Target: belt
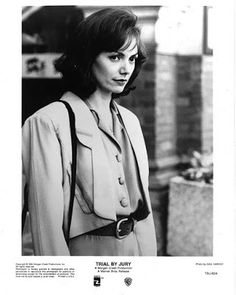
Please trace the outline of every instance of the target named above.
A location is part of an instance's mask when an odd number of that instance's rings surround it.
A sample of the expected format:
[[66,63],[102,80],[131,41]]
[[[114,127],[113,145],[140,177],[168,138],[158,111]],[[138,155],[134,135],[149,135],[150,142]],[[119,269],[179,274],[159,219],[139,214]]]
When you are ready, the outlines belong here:
[[86,233],[86,235],[108,236],[113,236],[117,238],[118,239],[122,239],[128,236],[134,229],[135,224],[139,221],[143,220],[144,219],[148,216],[150,212],[148,209],[146,204],[145,204],[140,200],[139,200],[137,209],[134,212],[127,216],[120,216],[122,215],[117,216],[117,221],[114,222],[105,226],[91,231]]

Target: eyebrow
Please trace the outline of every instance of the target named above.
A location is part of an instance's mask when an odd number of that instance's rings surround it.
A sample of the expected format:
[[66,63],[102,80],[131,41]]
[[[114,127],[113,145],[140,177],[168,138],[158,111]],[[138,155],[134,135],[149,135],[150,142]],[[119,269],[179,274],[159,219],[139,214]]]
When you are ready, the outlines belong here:
[[[121,51],[113,51],[116,53],[120,54],[124,56],[124,53]],[[138,55],[138,52],[135,53],[130,56],[132,56]]]

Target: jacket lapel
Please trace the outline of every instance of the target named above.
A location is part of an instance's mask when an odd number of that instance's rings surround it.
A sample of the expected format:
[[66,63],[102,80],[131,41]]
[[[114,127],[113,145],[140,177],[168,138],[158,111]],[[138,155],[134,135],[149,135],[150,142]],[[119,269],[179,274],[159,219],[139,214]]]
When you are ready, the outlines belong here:
[[[109,173],[106,172],[110,170],[108,170],[106,157],[105,157],[103,144],[100,135],[99,130],[93,116],[84,101],[74,94],[70,92],[66,92],[61,99],[67,101],[71,106],[74,112],[76,120],[76,127],[77,137],[80,142],[85,145],[92,149],[92,154],[93,176],[93,187],[90,192],[93,192],[93,198],[94,210],[95,214],[103,218],[111,220],[116,220],[115,203],[111,197],[114,196],[114,189],[113,185],[112,180]],[[110,182],[110,185],[107,184]]]

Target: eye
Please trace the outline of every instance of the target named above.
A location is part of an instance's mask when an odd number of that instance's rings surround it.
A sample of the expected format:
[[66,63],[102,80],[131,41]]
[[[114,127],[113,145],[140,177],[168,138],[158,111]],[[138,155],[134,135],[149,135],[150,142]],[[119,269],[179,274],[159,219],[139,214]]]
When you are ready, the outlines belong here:
[[130,60],[132,63],[135,62],[135,61],[138,57],[138,55],[133,55],[135,56],[131,56],[130,59]]
[[120,60],[120,56],[117,54],[109,56],[109,59],[112,61],[116,61]]

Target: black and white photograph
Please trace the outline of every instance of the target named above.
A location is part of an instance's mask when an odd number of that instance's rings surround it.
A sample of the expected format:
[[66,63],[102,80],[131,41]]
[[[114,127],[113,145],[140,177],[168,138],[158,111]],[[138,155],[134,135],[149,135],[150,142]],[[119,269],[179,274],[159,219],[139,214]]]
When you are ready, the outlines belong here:
[[[29,211],[27,220],[23,217],[24,236],[23,245],[23,256],[31,253],[35,255],[108,256],[213,256],[213,160],[212,65],[213,51],[211,39],[211,27],[212,7],[204,6],[194,7],[144,6],[118,7],[54,6],[22,7],[22,32],[23,74],[22,89],[23,131],[22,144],[24,188],[24,214]],[[71,124],[65,104],[70,106],[75,117]],[[70,124],[75,125],[75,134]]]
[[[4,97],[11,98],[3,108],[3,134],[6,138],[7,163],[4,177],[10,178],[3,186],[4,203],[0,233],[4,266],[0,274],[4,280],[4,294],[12,294],[12,287],[17,288],[20,294],[29,294],[33,287],[36,294],[75,292],[76,287],[88,294],[139,294],[145,293],[178,294],[221,294],[227,287],[230,295],[235,293],[236,257],[235,253],[236,239],[236,208],[235,191],[236,187],[235,84],[235,4],[230,0],[224,2],[202,1],[195,3],[189,0],[173,2],[116,1],[112,3],[89,1],[71,2],[37,1],[6,5],[5,16],[11,12],[17,17],[5,34],[12,37],[7,50],[3,47],[4,62],[2,80]],[[3,22],[7,24],[8,18],[4,16]]]

